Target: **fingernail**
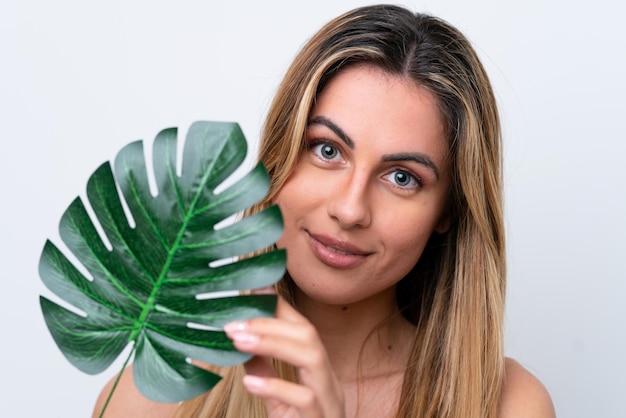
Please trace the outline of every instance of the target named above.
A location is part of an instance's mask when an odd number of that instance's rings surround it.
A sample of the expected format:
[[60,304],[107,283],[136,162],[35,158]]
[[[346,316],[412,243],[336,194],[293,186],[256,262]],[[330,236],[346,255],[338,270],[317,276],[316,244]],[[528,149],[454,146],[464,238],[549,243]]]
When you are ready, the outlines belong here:
[[255,344],[259,341],[259,336],[255,334],[244,332],[236,332],[229,336],[234,341],[240,345],[247,346],[251,346]]
[[263,378],[257,376],[251,375],[245,375],[243,378],[243,382],[246,387],[250,390],[253,391],[264,388],[265,384],[265,382]]
[[224,327],[224,331],[227,333],[234,333],[238,332],[245,331],[247,327],[247,325],[246,321],[236,321],[228,323]]

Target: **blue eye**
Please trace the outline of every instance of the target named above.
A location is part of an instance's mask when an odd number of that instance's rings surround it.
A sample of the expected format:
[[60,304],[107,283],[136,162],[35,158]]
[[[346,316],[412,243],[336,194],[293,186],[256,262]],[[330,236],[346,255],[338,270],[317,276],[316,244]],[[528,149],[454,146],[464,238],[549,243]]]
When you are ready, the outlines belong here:
[[311,144],[310,148],[313,149],[315,153],[324,159],[329,160],[335,159],[339,154],[337,147],[327,143],[318,143],[316,144]]
[[394,181],[399,185],[404,187],[410,185],[412,179],[411,178],[408,174],[404,172],[399,171],[394,173]]
[[396,169],[385,176],[387,180],[392,182],[392,184],[401,188],[418,188],[422,186],[421,179],[409,172],[400,169]]

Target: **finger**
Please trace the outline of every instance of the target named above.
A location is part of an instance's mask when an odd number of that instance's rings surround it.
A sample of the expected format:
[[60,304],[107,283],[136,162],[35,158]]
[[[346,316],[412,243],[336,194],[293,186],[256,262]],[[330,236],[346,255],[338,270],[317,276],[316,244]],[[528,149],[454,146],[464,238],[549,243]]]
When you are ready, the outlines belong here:
[[[321,399],[337,399],[337,394],[341,393],[341,389],[332,372],[326,353],[321,345],[307,344],[294,339],[269,336],[262,336],[240,333],[233,336],[234,345],[238,349],[261,357],[270,356],[294,366],[298,369],[299,384],[309,389]],[[275,372],[268,363],[262,364],[261,359],[252,363],[246,369],[249,374],[272,377]],[[331,406],[337,403],[330,401]]]
[[[277,335],[289,335],[295,338],[303,338],[307,336],[302,334],[298,328],[306,325],[301,331],[306,331],[309,327],[308,334],[311,334],[311,329],[316,336],[317,334],[310,322],[281,297],[279,297],[276,313],[276,317],[272,318],[264,317],[260,317],[242,321],[234,321],[225,325],[223,329],[230,336],[235,333],[245,331],[258,334]],[[297,327],[292,325],[297,323]]]
[[258,320],[248,321],[241,323],[228,324],[225,328],[228,337],[232,339],[236,348],[241,351],[260,356],[271,356],[287,362],[297,367],[308,369],[315,369],[326,365],[327,360],[323,346],[314,327],[310,324],[297,324],[275,319]]
[[279,318],[272,318],[261,317],[242,321],[236,321],[229,323],[224,326],[224,330],[228,336],[232,337],[236,333],[244,332],[261,335],[276,336],[282,336],[294,339],[306,339],[315,340],[319,339],[316,331],[312,324],[307,321],[299,322],[295,322]]
[[270,335],[264,335],[254,334],[250,332],[239,332],[229,335],[237,349],[241,351],[259,356],[271,356],[294,365],[301,368],[312,369],[324,365],[323,350],[315,343],[307,343],[306,340],[293,339],[291,336],[287,337]]
[[325,416],[316,396],[310,388],[283,380],[274,378],[269,378],[252,375],[246,375],[242,381],[249,392],[260,397],[266,401],[268,406],[284,404],[294,407],[298,410],[300,417],[305,418],[321,418]]

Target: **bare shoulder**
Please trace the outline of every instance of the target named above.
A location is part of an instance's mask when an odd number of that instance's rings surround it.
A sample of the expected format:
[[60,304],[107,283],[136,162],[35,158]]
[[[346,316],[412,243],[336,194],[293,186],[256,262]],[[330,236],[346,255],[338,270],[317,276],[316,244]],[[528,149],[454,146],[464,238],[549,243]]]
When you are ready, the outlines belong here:
[[[146,398],[139,392],[134,383],[132,375],[132,365],[124,371],[104,414],[103,418],[132,417],[141,418],[145,417],[156,418],[171,418],[178,405],[176,404],[157,403]],[[98,418],[106,402],[108,396],[115,382],[116,375],[105,386],[97,399],[92,418]]]
[[550,396],[544,385],[532,374],[515,360],[508,358],[505,361],[505,373],[504,382],[500,399],[500,404],[498,414],[498,418],[553,418],[556,416],[553,404]]

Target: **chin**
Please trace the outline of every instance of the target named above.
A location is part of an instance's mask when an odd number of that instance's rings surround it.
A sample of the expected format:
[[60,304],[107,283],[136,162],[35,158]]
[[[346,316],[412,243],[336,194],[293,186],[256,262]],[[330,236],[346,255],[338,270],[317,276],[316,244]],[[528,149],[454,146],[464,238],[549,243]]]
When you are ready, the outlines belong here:
[[371,306],[379,301],[391,299],[395,301],[395,286],[377,291],[365,293],[361,292],[368,284],[351,284],[348,286],[341,286],[336,283],[320,282],[311,283],[311,282],[299,284],[297,280],[293,280],[297,300],[301,302],[305,299],[315,303],[332,306],[343,306],[357,304],[361,302],[365,302]]

